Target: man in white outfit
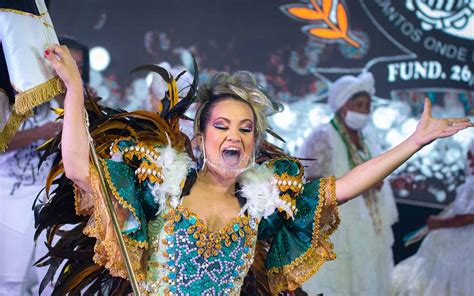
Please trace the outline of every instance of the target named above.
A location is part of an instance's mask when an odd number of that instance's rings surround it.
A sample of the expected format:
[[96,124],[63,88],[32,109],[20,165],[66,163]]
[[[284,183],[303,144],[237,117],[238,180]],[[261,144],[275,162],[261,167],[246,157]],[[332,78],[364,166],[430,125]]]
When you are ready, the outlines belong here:
[[[390,278],[393,267],[393,258],[391,248],[394,240],[391,225],[397,221],[397,211],[390,185],[386,182],[364,193],[362,198],[353,199],[340,207],[341,224],[331,239],[335,246],[337,259],[324,265],[317,274],[303,285],[302,289],[310,295],[321,293],[332,296],[367,295],[388,295],[390,287]],[[319,126],[313,130],[301,148],[298,156],[315,160],[306,162],[306,179],[314,179],[322,176],[333,175],[337,178],[347,173],[350,169],[380,153],[380,149],[363,134],[362,130],[367,124],[370,118],[371,97],[375,92],[372,73],[363,73],[357,77],[351,76],[343,76],[330,87],[328,102],[335,115],[330,123]]]
[[[39,168],[40,153],[35,149],[46,140],[56,135],[61,130],[61,124],[54,122],[56,115],[48,109],[52,106],[58,107],[56,101],[35,108],[33,116],[27,118],[18,132],[11,141],[8,150],[0,153],[0,238],[0,296],[12,296],[37,295],[37,285],[46,270],[33,267],[34,259],[45,254],[47,250],[43,243],[44,238],[38,239],[38,255],[35,255],[34,226],[34,216],[32,208],[35,199],[45,185],[45,181],[52,164],[52,159],[48,158]],[[4,120],[9,117],[11,110],[8,103],[8,97],[0,90],[0,122],[0,129],[4,125]],[[40,195],[40,200],[46,200],[44,192]]]
[[[47,251],[44,245],[44,238],[40,237],[36,248],[34,240],[34,215],[32,208],[35,199],[45,185],[45,181],[51,167],[52,159],[47,159],[39,169],[40,153],[35,149],[46,140],[56,135],[61,130],[61,124],[54,121],[56,116],[49,108],[59,106],[56,101],[51,101],[54,97],[64,92],[64,88],[52,67],[44,56],[46,47],[59,43],[44,0],[17,0],[15,1],[0,1],[0,40],[2,49],[0,56],[0,131],[0,201],[0,296],[38,295],[38,282],[46,270],[33,267],[35,256],[44,255]],[[44,191],[39,198],[45,200]],[[15,90],[8,91],[11,87]]]

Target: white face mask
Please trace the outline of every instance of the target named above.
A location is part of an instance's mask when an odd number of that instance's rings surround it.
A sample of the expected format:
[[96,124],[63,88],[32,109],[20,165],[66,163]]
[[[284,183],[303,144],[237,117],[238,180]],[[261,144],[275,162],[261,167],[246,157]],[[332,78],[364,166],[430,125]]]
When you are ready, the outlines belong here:
[[[255,166],[255,155],[253,152],[252,157],[244,154],[241,158],[238,167],[231,167],[212,162],[212,161],[207,158],[205,148],[204,142],[204,138],[202,138],[202,145],[203,161],[202,168],[207,165],[217,171],[222,175],[236,177]],[[244,167],[239,167],[245,163],[248,164]]]
[[357,112],[355,112],[348,110],[344,119],[345,122],[348,127],[354,130],[359,130],[365,127],[368,123],[370,119],[370,114],[366,114]]

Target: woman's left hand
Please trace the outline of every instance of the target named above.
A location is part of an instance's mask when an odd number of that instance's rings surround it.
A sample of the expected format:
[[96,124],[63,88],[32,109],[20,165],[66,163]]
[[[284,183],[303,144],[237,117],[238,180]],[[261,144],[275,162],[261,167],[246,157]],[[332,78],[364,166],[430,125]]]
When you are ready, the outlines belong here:
[[411,138],[420,148],[430,143],[439,138],[448,137],[455,134],[459,131],[469,127],[473,127],[474,125],[473,123],[471,123],[469,118],[433,118],[431,114],[431,101],[427,98],[425,98],[424,106],[424,110],[421,118],[414,133]]
[[424,111],[415,131],[408,139],[388,151],[357,166],[336,181],[336,195],[339,205],[359,195],[372,187],[378,182],[387,176],[391,173],[406,161],[421,148],[426,145],[439,138],[447,137],[453,135],[463,129],[474,126],[468,118],[449,118],[443,119],[437,118],[433,118],[431,114],[431,102],[427,99],[425,99]]
[[64,82],[65,86],[69,89],[79,89],[82,94],[83,86],[81,76],[76,62],[73,58],[69,50],[66,46],[54,45],[47,48],[44,53],[45,57],[51,64],[55,70],[60,79]]

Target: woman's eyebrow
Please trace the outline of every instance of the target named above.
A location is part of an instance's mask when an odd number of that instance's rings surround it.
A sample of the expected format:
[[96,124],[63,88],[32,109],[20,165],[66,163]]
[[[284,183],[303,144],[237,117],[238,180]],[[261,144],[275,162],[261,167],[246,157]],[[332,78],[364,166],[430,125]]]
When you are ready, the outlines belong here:
[[227,122],[225,123],[230,123],[230,120],[224,117],[217,117],[214,121],[214,122],[218,120],[223,120]]
[[244,119],[239,122],[242,123],[243,123],[248,121],[253,124],[253,120],[249,119]]
[[[230,123],[231,121],[230,119],[223,117],[219,117],[215,119],[214,122],[218,120],[223,120],[227,122],[225,123]],[[240,122],[240,124],[245,122],[248,121],[252,123],[253,125],[253,120],[249,119],[250,118],[247,118],[240,120],[239,124]]]

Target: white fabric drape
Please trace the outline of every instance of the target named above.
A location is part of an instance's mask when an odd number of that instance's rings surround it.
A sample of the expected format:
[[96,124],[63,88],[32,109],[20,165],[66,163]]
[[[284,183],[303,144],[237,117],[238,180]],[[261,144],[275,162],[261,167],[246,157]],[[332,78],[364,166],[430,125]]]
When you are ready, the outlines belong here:
[[[38,169],[40,153],[35,149],[45,141],[39,140],[30,145],[10,152],[0,153],[0,255],[0,295],[12,296],[21,294],[12,290],[25,285],[31,276],[38,279],[42,277],[38,272],[43,274],[47,268],[38,269],[32,266],[34,259],[45,254],[47,250],[40,238],[37,245],[42,250],[38,250],[34,256],[35,246],[34,237],[34,218],[32,207],[35,198],[45,185],[45,181],[52,164],[52,159],[48,158]],[[37,108],[33,116],[25,121],[20,130],[24,130],[38,127],[55,119],[54,113],[50,111],[48,104]],[[5,119],[8,115],[8,108],[3,108],[5,114],[0,115]],[[45,197],[44,191],[39,199],[44,201]],[[5,105],[6,96],[0,104]],[[57,107],[56,103],[52,100],[51,105]],[[7,291],[4,295],[2,291]]]
[[[431,231],[425,238],[416,254],[399,263],[395,268],[393,276],[392,295],[401,296],[470,296],[474,294],[474,223],[463,227],[451,228],[444,228]],[[456,198],[452,206],[446,213],[445,218],[466,214],[474,214],[474,176],[470,176],[463,185],[458,188]]]
[[[338,229],[330,239],[335,244],[336,260],[328,262],[321,267],[320,271],[303,285],[303,289],[310,295],[321,293],[332,296],[361,295],[385,295],[389,294],[391,273],[393,268],[393,258],[391,248],[394,241],[391,225],[397,221],[398,215],[392,191],[389,185],[386,181],[378,195],[378,209],[383,223],[381,234],[375,231],[369,211],[362,197],[356,198],[339,207],[341,222]],[[311,133],[302,147],[298,156],[308,158],[314,158],[318,160],[305,162],[306,167],[305,172],[306,178],[310,177],[333,175],[340,177],[350,170],[349,162],[343,140],[331,124],[327,124],[319,127]],[[373,142],[367,141],[373,155],[379,154],[380,150]]]

